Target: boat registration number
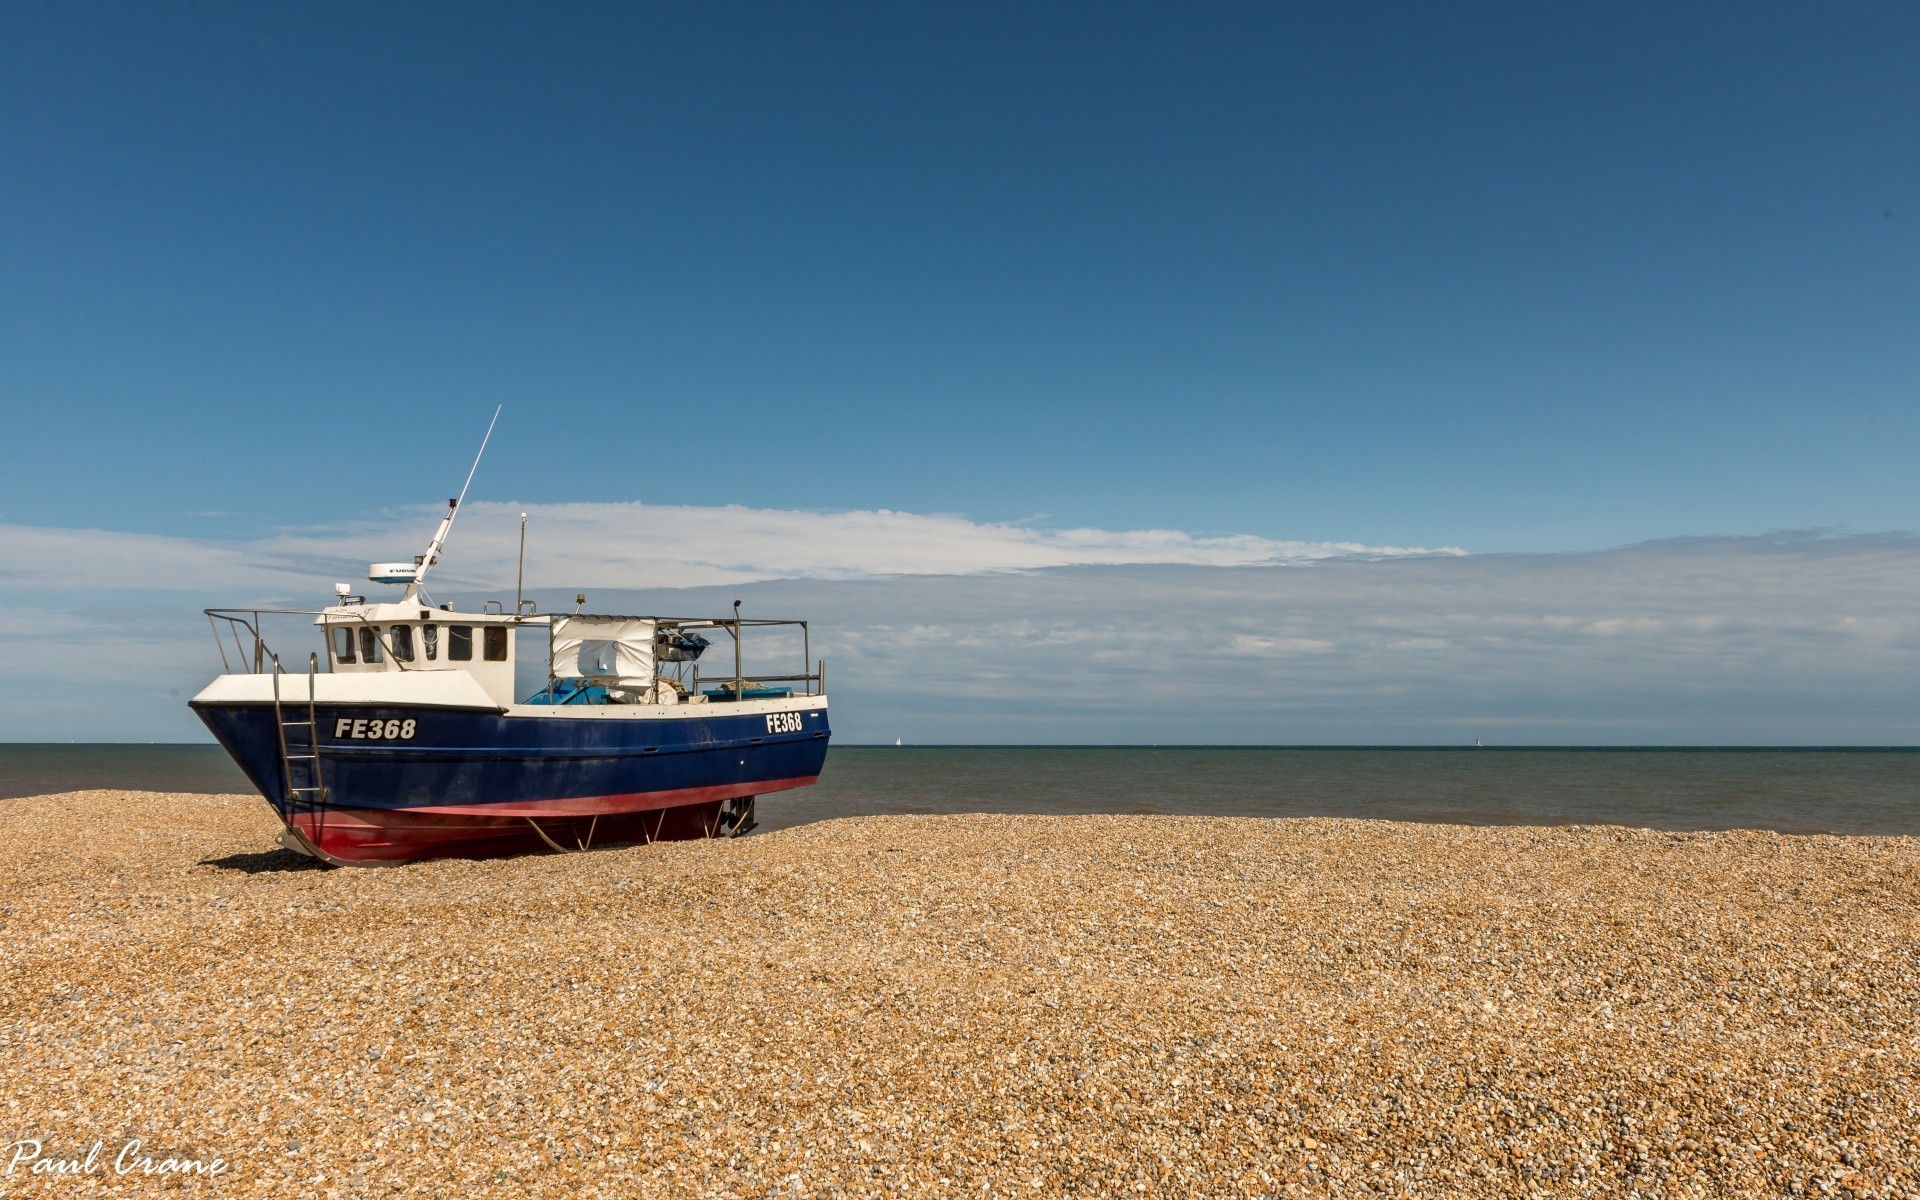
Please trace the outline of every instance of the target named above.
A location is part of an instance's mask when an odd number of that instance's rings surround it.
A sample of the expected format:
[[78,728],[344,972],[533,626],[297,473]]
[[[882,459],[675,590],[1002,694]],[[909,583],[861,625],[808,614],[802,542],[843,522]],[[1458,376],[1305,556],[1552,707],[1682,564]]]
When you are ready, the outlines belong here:
[[333,734],[336,739],[388,739],[403,740],[413,738],[416,730],[416,721],[412,719],[400,720],[359,719],[337,718]]
[[800,732],[803,728],[803,715],[796,712],[776,712],[766,714],[766,728],[769,733],[779,733]]

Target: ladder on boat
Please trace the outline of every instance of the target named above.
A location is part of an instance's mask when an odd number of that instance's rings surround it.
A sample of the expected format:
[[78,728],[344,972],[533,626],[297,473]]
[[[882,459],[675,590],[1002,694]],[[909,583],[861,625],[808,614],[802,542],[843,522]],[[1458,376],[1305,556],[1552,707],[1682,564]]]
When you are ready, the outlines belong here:
[[311,654],[304,707],[296,698],[283,697],[282,689],[284,674],[275,662],[273,698],[281,770],[282,796],[278,808],[286,824],[291,828],[294,816],[303,806],[319,818],[328,798],[320,753],[315,691],[318,672],[317,654]]

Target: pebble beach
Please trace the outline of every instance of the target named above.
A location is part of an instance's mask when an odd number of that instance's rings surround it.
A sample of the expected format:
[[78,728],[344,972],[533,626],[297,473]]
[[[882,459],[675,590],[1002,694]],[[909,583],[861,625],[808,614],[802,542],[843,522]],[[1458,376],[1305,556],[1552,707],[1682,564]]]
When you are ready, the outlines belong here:
[[277,821],[258,797],[92,791],[0,803],[0,1195],[808,1197],[1920,1196],[1920,838],[1164,816],[884,816],[831,820],[738,839],[382,869],[323,869],[276,847]]

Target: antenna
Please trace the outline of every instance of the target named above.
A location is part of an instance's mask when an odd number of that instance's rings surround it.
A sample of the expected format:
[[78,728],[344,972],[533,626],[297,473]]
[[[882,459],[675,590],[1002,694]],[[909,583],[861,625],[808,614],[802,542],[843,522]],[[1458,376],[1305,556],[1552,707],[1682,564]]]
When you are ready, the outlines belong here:
[[516,585],[516,618],[520,615],[523,603],[524,555],[527,515],[524,511],[520,516],[520,528],[519,551]]
[[449,500],[449,507],[425,553],[418,560],[401,602],[412,601],[429,569],[436,563],[461,504],[464,499],[490,438],[503,406],[497,406],[469,472],[458,497]]

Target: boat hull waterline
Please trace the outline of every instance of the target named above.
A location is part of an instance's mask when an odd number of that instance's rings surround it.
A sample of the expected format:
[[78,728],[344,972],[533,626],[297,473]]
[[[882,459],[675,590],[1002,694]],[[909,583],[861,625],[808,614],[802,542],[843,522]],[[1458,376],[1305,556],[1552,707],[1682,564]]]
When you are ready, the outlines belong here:
[[288,796],[281,758],[281,727],[272,704],[194,701],[194,710],[287,825],[287,838],[296,848],[331,862],[354,864],[393,863],[436,857],[474,857],[722,835],[750,820],[745,798],[812,784],[822,770],[830,734],[825,705],[787,708],[771,716],[756,705],[701,705],[644,719],[585,719],[577,713],[523,714],[387,705],[317,704],[313,740],[326,795]]

